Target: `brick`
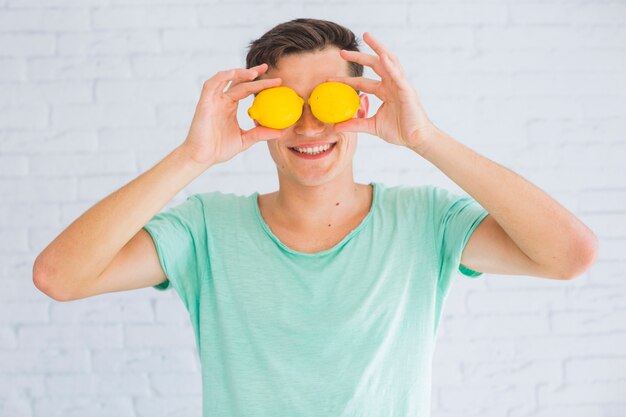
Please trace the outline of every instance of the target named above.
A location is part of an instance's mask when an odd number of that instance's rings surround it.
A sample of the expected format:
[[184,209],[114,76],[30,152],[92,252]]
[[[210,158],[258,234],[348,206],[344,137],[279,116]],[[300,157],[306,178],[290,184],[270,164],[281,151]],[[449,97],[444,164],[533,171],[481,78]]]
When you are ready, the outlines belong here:
[[49,316],[48,311],[49,305],[49,301],[11,301],[0,304],[0,323],[12,323],[16,324],[27,323],[45,323],[49,322]]
[[26,252],[4,253],[0,252],[0,269],[2,276],[8,279],[19,279],[19,277],[28,276],[32,273],[32,266],[36,256],[30,252]]
[[594,311],[578,311],[556,312],[550,316],[551,327],[555,335],[556,334],[570,335],[575,334],[588,336],[623,331],[626,329],[626,310],[596,310]]
[[93,370],[100,372],[187,372],[198,373],[200,368],[198,354],[195,348],[186,348],[162,349],[150,346],[143,349],[92,349],[91,353]]
[[131,77],[132,73],[129,57],[119,56],[92,56],[60,57],[56,56],[47,58],[33,58],[28,60],[27,71],[28,79],[36,81],[90,80],[97,79],[122,79]]
[[44,382],[44,375],[20,375],[4,374],[0,376],[0,390],[2,390],[3,396],[14,396],[35,397],[43,395],[45,393]]
[[154,321],[154,314],[149,300],[137,301],[114,301],[102,298],[90,298],[69,303],[55,303],[50,306],[50,318],[55,323],[147,323]]
[[138,348],[155,347],[162,348],[167,347],[174,348],[172,347],[190,348],[196,346],[195,336],[189,322],[183,326],[178,324],[174,325],[170,324],[164,325],[143,325],[135,324],[125,326],[124,330],[125,342],[125,346],[132,348]]
[[92,12],[93,27],[96,29],[126,29],[151,28],[155,29],[160,28],[188,28],[197,26],[197,20],[196,11],[194,7],[174,6],[153,6],[149,7],[111,7],[96,9]]
[[52,126],[58,129],[75,129],[96,128],[106,126],[130,127],[135,126],[154,126],[156,122],[154,109],[142,103],[133,104],[127,103],[123,105],[117,104],[102,105],[98,104],[86,105],[66,105],[54,107],[51,114],[52,122]]
[[24,156],[6,156],[0,155],[0,178],[20,177],[24,177],[28,174],[29,162],[28,158]]
[[21,348],[18,350],[4,351],[0,358],[0,373],[15,373],[36,374],[77,372],[89,370],[90,366],[90,355],[88,350],[84,349],[49,349],[39,346],[32,348]]
[[591,383],[601,381],[617,381],[624,378],[626,374],[626,357],[608,357],[604,358],[567,358],[564,364],[564,374],[565,380],[569,383]]
[[18,129],[22,128],[26,129],[31,128],[45,128],[49,126],[49,108],[46,104],[38,103],[37,104],[17,105],[4,106],[2,112],[0,112],[0,125],[7,129]]
[[457,362],[448,361],[450,362],[440,362],[434,365],[432,371],[432,385],[436,387],[455,384],[459,384],[463,382],[463,379],[461,365]]
[[614,117],[619,117],[623,115],[623,111],[621,111],[626,105],[626,96],[621,97],[619,96],[615,96],[609,97],[605,96],[600,98],[596,97],[589,97],[581,102],[584,118],[602,118],[604,119]]
[[591,337],[582,337],[577,334],[571,334],[567,335],[555,335],[547,337],[537,337],[520,344],[516,346],[518,353],[521,357],[526,357],[531,358],[540,356],[545,359],[560,358],[566,358],[576,356],[616,356],[623,355],[626,341],[626,335],[622,334],[598,334]]
[[486,72],[497,74],[503,71],[510,73],[519,73],[533,71],[568,73],[573,67],[578,71],[617,71],[624,66],[625,59],[618,48],[586,49],[582,60],[580,55],[569,50],[561,49],[532,49],[481,49],[469,56],[455,50],[428,51],[434,62],[428,64],[428,68],[435,72],[455,70],[465,73]]
[[[155,55],[144,54],[131,57],[131,62],[133,74],[142,79],[168,77],[174,75],[179,77],[188,79],[197,73],[200,66],[195,65],[196,60],[196,55],[188,52],[179,53],[174,51],[170,53],[154,54]],[[200,90],[202,89],[198,89],[198,98]]]
[[5,227],[14,226],[18,224],[26,224],[30,227],[45,226],[53,225],[58,223],[59,215],[59,210],[56,206],[48,204],[27,204],[22,204],[0,205],[0,227]]
[[45,346],[48,348],[87,348],[96,347],[103,348],[122,347],[122,325],[98,325],[94,324],[78,325],[48,325],[29,325],[21,326],[18,330],[18,339],[21,347],[31,348]]
[[580,208],[585,212],[593,213],[610,212],[618,213],[622,211],[626,211],[626,190],[622,189],[593,189],[589,188],[580,190],[580,200],[581,198]]
[[[200,27],[214,27],[253,26],[258,22],[273,20],[276,21],[284,21],[292,19],[296,15],[305,15],[310,14],[305,11],[306,4],[300,3],[282,3],[278,8],[274,3],[266,1],[255,4],[254,13],[241,13],[242,4],[232,3],[213,3],[208,5],[204,4],[196,6],[197,14]],[[318,8],[315,13],[319,14],[321,5],[317,4]],[[340,5],[333,5],[336,7]]]
[[177,372],[164,372],[156,374],[150,376],[151,384],[157,394],[162,396],[195,395],[202,396],[202,390],[201,375],[197,373]]
[[623,48],[626,44],[626,28],[618,26],[570,26],[566,27],[560,26],[503,26],[498,27],[490,26],[476,27],[475,32],[475,38],[476,46],[482,50],[513,49],[545,49],[560,48],[564,49],[595,48]]
[[578,118],[583,116],[583,106],[580,102],[566,98],[557,98],[547,97],[540,100],[534,100],[530,98],[518,97],[505,98],[491,97],[479,100],[476,104],[476,115],[479,120],[487,119],[493,115],[500,115],[507,120],[516,120],[520,118],[528,119],[535,118]]
[[470,291],[467,295],[466,301],[468,312],[475,314],[482,314],[489,313],[496,314],[519,313],[539,313],[563,309],[566,304],[566,299],[565,290],[561,289],[514,290],[503,291],[499,290],[489,289],[485,291]]
[[487,24],[503,24],[507,23],[508,17],[508,9],[506,4],[485,3],[473,4],[459,3],[452,5],[448,4],[430,3],[421,3],[419,4],[411,4],[409,11],[409,21],[411,25],[418,26],[444,24],[445,26],[462,24],[469,25],[482,23]]
[[[532,120],[527,123],[527,133],[529,142],[545,144],[543,143],[564,145],[569,144],[593,144],[618,142],[620,124],[626,128],[626,124],[618,122],[592,122],[588,120]],[[597,158],[600,162],[603,158]]]
[[35,155],[31,157],[31,173],[38,176],[44,176],[48,178],[55,177],[85,176],[95,174],[130,174],[136,172],[135,156],[131,153],[121,152],[101,152],[83,155],[81,154],[59,155]]
[[568,291],[567,298],[567,309],[575,311],[603,311],[626,310],[626,288],[598,287],[600,288],[581,288]]
[[101,396],[105,397],[114,395],[121,396],[140,395],[144,396],[150,394],[149,380],[147,375],[131,373],[105,373],[91,374],[69,373],[71,374],[51,375],[46,377],[46,386],[49,394],[56,397],[81,397],[90,396],[94,397]]
[[189,126],[185,127],[167,128],[136,128],[132,127],[124,128],[103,128],[98,130],[98,149],[104,151],[127,151],[130,149],[135,149],[141,167],[145,166],[145,160],[149,163],[159,157],[163,158],[177,146],[183,143],[188,131]]
[[56,54],[62,56],[117,56],[149,52],[154,53],[160,51],[159,40],[159,34],[155,31],[127,31],[118,30],[111,31],[60,33],[57,38],[57,45]]
[[42,294],[34,285],[32,279],[32,275],[24,274],[18,278],[14,277],[2,279],[3,290],[0,294],[0,302],[17,301],[41,301],[43,298]]
[[92,83],[88,82],[51,82],[49,83],[0,85],[0,103],[13,106],[21,106],[39,102],[54,104],[79,103],[93,103],[92,87]]
[[580,218],[583,218],[586,225],[590,227],[599,238],[617,238],[626,236],[626,231],[621,227],[616,227],[616,225],[621,225],[626,224],[626,212],[622,213],[615,213],[607,212],[609,213],[598,214],[600,213],[592,214],[586,214]]
[[[380,40],[384,43],[386,38],[382,33],[382,28],[396,28],[407,27],[408,21],[408,5],[403,2],[389,2],[382,8],[374,1],[364,2],[355,7],[351,4],[342,3],[324,4],[310,4],[304,3],[302,14],[306,16],[315,14],[319,16],[323,19],[328,18],[332,20],[335,16],[342,16],[341,20],[342,24],[356,29],[355,26],[360,25],[376,26],[378,30],[372,31],[374,35],[378,34]],[[360,37],[363,35],[357,31],[355,34]],[[272,18],[271,13],[268,13],[268,20]]]
[[55,48],[55,37],[51,34],[32,33],[28,34],[24,33],[17,33],[13,34],[7,33],[0,33],[0,57],[10,57],[14,56],[21,57],[50,56],[54,54]]
[[540,404],[568,404],[566,405],[579,404],[584,405],[589,403],[591,399],[594,403],[626,403],[626,398],[623,396],[626,391],[626,381],[619,381],[615,382],[602,382],[569,384],[556,388],[545,386],[538,386],[537,399]]
[[158,415],[173,415],[178,414],[182,416],[196,416],[202,414],[202,395],[185,395],[183,396],[175,396],[158,398],[146,397],[138,397],[135,402],[136,412],[136,417],[146,417]]
[[16,58],[0,58],[0,82],[24,81],[26,72],[26,62],[24,59]]
[[[6,0],[9,7],[14,8],[31,8],[54,7],[77,7],[84,8],[86,3],[82,0]],[[89,5],[93,7],[108,5],[110,0],[90,0]]]
[[180,323],[184,324],[188,323],[190,319],[189,314],[182,303],[177,299],[164,299],[155,301],[155,321],[159,323]]
[[31,417],[33,416],[32,411],[31,402],[30,398],[25,396],[20,396],[12,395],[10,396],[5,396],[2,403],[0,403],[0,415],[10,416]]
[[536,359],[532,361],[525,360],[511,361],[497,361],[464,363],[463,368],[463,382],[471,386],[488,386],[492,387],[501,386],[505,386],[509,384],[523,386],[528,386],[532,387],[541,384],[559,384],[563,382],[563,368],[560,360],[542,360]]
[[65,154],[69,152],[94,151],[97,149],[97,135],[95,131],[75,129],[72,129],[59,132],[52,129],[44,130],[32,130],[8,131],[2,142],[3,149],[2,150],[4,154],[12,154],[16,153],[21,154]]
[[561,406],[539,406],[539,409],[533,413],[527,415],[533,417],[552,417],[557,416],[580,417],[606,417],[606,414],[604,414],[602,406],[598,405],[580,405],[570,406],[565,405]]
[[4,32],[40,31],[44,32],[55,31],[69,31],[88,30],[90,27],[90,17],[88,9],[42,9],[5,9],[0,12],[0,26]]
[[184,103],[165,103],[156,105],[156,117],[160,125],[168,129],[186,129],[188,131],[192,121],[197,103],[187,99]]
[[13,227],[9,228],[0,230],[0,252],[8,253],[17,252],[24,252],[28,251],[28,234],[27,230],[26,230]]
[[614,261],[596,261],[588,273],[589,277],[589,282],[594,285],[605,287],[607,286],[614,287],[619,287],[623,285],[623,277],[626,276],[626,262],[621,259]]
[[80,416],[101,417],[113,416],[120,417],[135,417],[133,398],[120,396],[98,398],[97,396],[91,397],[83,396],[77,397],[65,396],[67,397],[46,396],[33,400],[33,406],[36,416],[61,416],[76,417]]
[[619,261],[624,259],[624,252],[623,248],[626,247],[626,238],[620,237],[622,238],[606,238],[601,241],[600,246],[600,253],[598,256],[598,260],[609,261]]
[[13,349],[17,348],[18,344],[15,329],[11,326],[0,326],[0,348],[5,349]]
[[[447,335],[452,339],[461,340],[476,338],[495,339],[502,339],[518,337],[531,337],[545,335],[549,333],[549,324],[542,314],[513,314],[505,315],[501,314],[497,316],[448,316],[442,319],[442,326],[445,326]],[[467,333],[466,329],[471,329],[471,332]]]
[[[232,52],[232,50],[241,48],[250,41],[251,35],[249,32],[243,30],[239,27],[229,27],[231,26],[212,29],[162,29],[162,50],[166,52],[200,51],[207,52],[206,50],[223,52],[222,51]],[[216,43],[216,39],[221,40]]]
[[626,23],[626,5],[619,3],[606,3],[594,2],[592,3],[554,3],[550,4],[542,3],[528,3],[524,4],[514,3],[509,4],[511,18],[510,22],[514,24],[562,24],[566,25],[595,24],[613,24]]
[[14,203],[34,202],[34,203],[70,201],[76,199],[76,189],[77,187],[75,179],[44,179],[40,178],[34,182],[32,177],[28,179],[11,179],[7,180],[0,178],[0,195]]
[[[95,86],[95,95],[97,103],[125,103],[135,101],[146,103],[168,103],[182,101],[186,99],[192,99],[199,95],[199,90],[193,81],[188,79],[184,80],[180,79],[170,79],[166,80],[157,80],[109,81],[96,81]],[[190,114],[193,116],[193,110]]]
[[491,386],[487,389],[480,387],[469,387],[465,386],[453,387],[444,386],[439,391],[440,402],[443,404],[442,409],[464,415],[478,415],[484,410],[489,409],[493,414],[503,415],[506,411],[514,406],[519,407],[523,407],[528,404],[532,404],[534,396],[534,387],[526,387],[507,384],[503,386]]

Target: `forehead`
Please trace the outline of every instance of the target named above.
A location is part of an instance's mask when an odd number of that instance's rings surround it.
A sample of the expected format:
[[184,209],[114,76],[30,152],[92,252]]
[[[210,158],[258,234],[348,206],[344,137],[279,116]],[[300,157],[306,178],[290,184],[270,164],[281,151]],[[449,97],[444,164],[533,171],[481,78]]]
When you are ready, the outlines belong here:
[[287,55],[280,58],[276,68],[271,68],[258,78],[271,78],[280,77],[282,81],[281,85],[289,87],[293,89],[300,95],[305,97],[319,84],[326,81],[327,77],[349,76],[349,62],[339,55],[339,48],[335,47],[329,47],[321,51],[293,54]]

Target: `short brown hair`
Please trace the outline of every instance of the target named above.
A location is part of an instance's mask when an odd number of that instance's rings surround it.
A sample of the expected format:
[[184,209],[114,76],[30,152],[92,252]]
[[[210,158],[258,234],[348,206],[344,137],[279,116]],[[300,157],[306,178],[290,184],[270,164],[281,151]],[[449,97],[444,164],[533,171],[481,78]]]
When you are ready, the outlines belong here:
[[[246,57],[246,68],[250,68],[264,63],[268,64],[269,68],[275,67],[282,56],[307,52],[314,52],[322,50],[330,46],[334,46],[340,49],[359,51],[359,45],[360,41],[350,29],[331,21],[309,18],[298,18],[277,25],[249,44],[249,50]],[[348,75],[354,77],[359,77],[363,75],[364,68],[362,64],[347,60],[348,66]]]

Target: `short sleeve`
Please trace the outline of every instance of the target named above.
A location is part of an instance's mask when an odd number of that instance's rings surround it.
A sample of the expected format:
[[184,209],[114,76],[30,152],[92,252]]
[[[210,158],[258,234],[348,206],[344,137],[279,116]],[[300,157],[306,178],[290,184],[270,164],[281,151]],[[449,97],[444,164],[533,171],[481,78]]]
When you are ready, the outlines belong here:
[[182,203],[162,212],[158,213],[143,227],[151,236],[155,245],[161,266],[167,278],[163,283],[153,286],[157,290],[164,290],[173,286],[189,311],[190,304],[199,300],[200,290],[200,282],[206,271],[205,265],[208,261],[206,225],[202,201],[197,194],[189,197]]
[[471,235],[480,223],[489,213],[469,195],[460,195],[439,187],[431,187],[434,217],[434,226],[436,247],[438,251],[440,271],[439,275],[440,285],[448,285],[452,276],[458,272],[468,277],[474,278],[481,276],[483,272],[475,271],[460,264],[462,253]]

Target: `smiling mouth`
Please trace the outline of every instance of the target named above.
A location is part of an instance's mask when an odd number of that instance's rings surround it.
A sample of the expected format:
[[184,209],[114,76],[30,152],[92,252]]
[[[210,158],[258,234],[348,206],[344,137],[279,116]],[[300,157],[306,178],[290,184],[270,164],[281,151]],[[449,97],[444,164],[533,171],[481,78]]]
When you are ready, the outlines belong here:
[[322,151],[314,152],[316,153],[302,152],[298,151],[295,147],[288,147],[293,153],[300,157],[307,159],[315,159],[323,157],[331,153],[336,146],[337,142],[335,142],[330,144],[330,148],[329,146],[328,149]]
[[[316,146],[300,147],[287,147],[291,150],[305,154],[311,155],[311,154],[315,155],[315,153],[303,152],[302,152],[295,148],[305,149],[310,148],[312,149],[317,148],[324,148],[328,145],[330,145],[331,146],[327,149],[332,149],[336,144],[338,142],[330,142],[332,143],[327,143],[321,146],[320,145]],[[316,152],[321,154],[321,151]]]

